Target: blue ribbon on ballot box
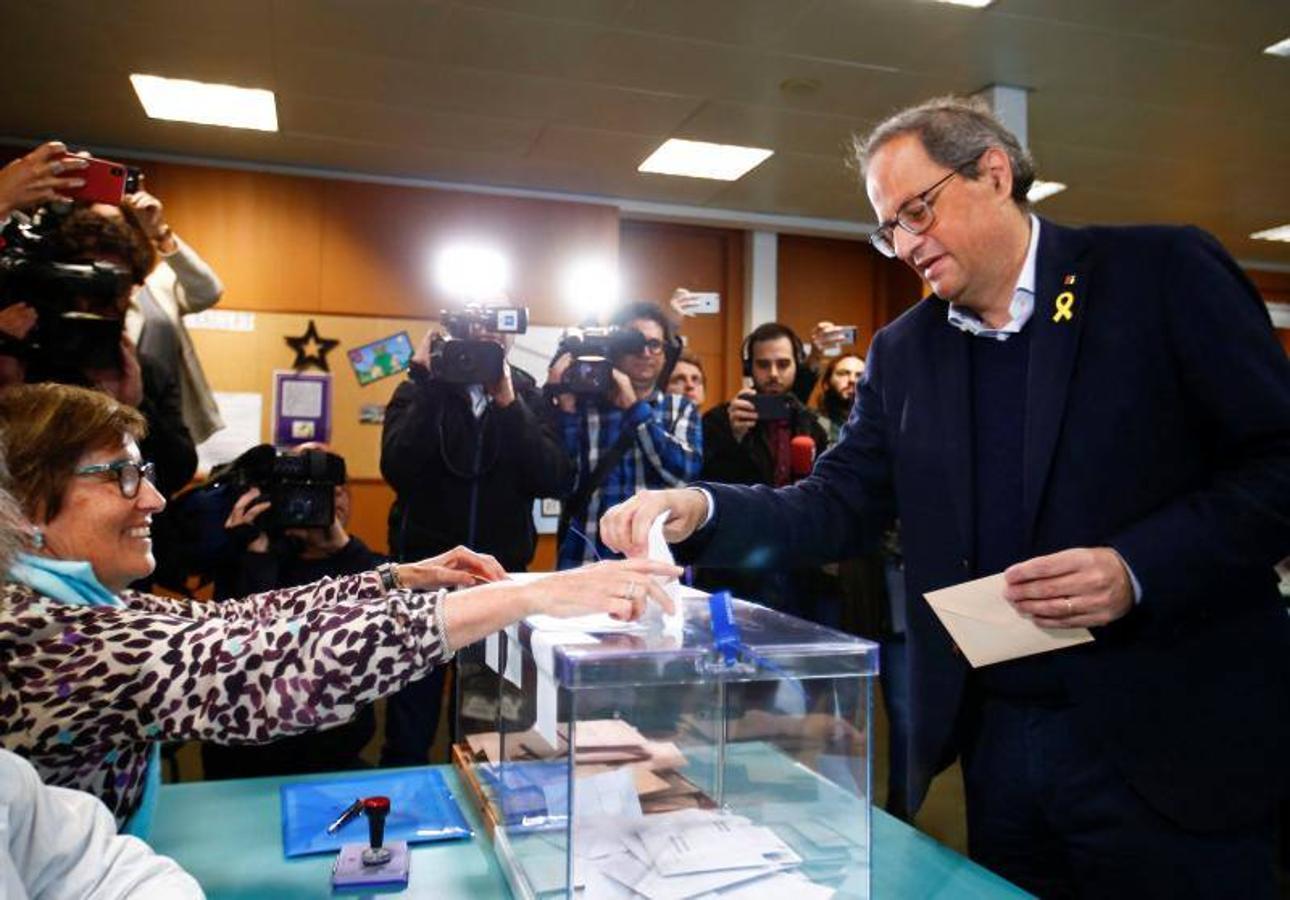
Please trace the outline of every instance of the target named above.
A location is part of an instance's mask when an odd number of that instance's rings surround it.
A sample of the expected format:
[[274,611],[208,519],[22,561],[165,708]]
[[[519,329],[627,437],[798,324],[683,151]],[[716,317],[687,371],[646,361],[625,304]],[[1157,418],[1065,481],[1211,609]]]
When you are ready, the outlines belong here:
[[788,674],[779,666],[743,643],[735,615],[732,594],[727,590],[719,590],[709,597],[710,617],[714,648],[727,668],[734,668],[742,663],[778,674],[781,678],[781,683],[795,692],[805,706],[806,692],[800,679]]

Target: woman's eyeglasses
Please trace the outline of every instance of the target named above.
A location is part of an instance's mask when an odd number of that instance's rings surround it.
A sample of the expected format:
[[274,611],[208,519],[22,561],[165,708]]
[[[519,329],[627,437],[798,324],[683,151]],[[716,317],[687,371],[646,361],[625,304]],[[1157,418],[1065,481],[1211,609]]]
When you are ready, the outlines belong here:
[[96,464],[75,469],[74,474],[80,476],[106,474],[114,478],[117,482],[122,495],[126,499],[133,499],[137,497],[142,482],[145,478],[149,483],[155,485],[155,465],[151,462],[140,462],[129,458],[110,463]]

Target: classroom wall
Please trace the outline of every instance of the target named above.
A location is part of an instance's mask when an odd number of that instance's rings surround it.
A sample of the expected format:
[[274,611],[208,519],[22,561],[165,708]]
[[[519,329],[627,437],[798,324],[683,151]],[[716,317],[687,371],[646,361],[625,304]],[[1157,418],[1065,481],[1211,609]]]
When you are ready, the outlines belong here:
[[855,325],[859,327],[856,350],[864,355],[875,332],[924,295],[925,290],[917,276],[903,263],[885,258],[864,241],[788,235],[780,235],[778,241],[778,298],[779,320],[793,328],[804,341],[809,341],[812,329],[819,321],[830,321],[837,325]]

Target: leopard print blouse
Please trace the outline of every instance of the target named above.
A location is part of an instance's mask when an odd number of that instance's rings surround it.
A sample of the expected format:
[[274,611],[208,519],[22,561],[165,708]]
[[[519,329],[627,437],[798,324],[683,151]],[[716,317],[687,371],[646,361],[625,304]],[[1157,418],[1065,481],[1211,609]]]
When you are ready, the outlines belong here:
[[255,743],[345,722],[361,707],[424,675],[448,656],[435,611],[443,592],[382,591],[378,574],[369,572],[217,603],[172,599],[130,591],[121,592],[122,607],[68,605],[42,596],[23,584],[0,584],[0,745],[29,759],[47,783],[87,791],[102,799],[121,824],[134,812],[141,798],[151,742],[199,739],[231,743]]

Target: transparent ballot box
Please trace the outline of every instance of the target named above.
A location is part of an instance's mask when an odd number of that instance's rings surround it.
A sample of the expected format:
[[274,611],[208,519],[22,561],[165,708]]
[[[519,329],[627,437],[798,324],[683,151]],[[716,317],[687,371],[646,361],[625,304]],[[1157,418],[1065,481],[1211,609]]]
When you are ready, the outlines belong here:
[[480,807],[515,896],[592,898],[785,897],[796,899],[870,896],[871,694],[878,656],[877,645],[744,601],[718,597],[716,635],[709,596],[689,589],[684,594],[685,621],[664,627],[618,623],[604,616],[561,621],[538,615],[460,653],[456,760]]

